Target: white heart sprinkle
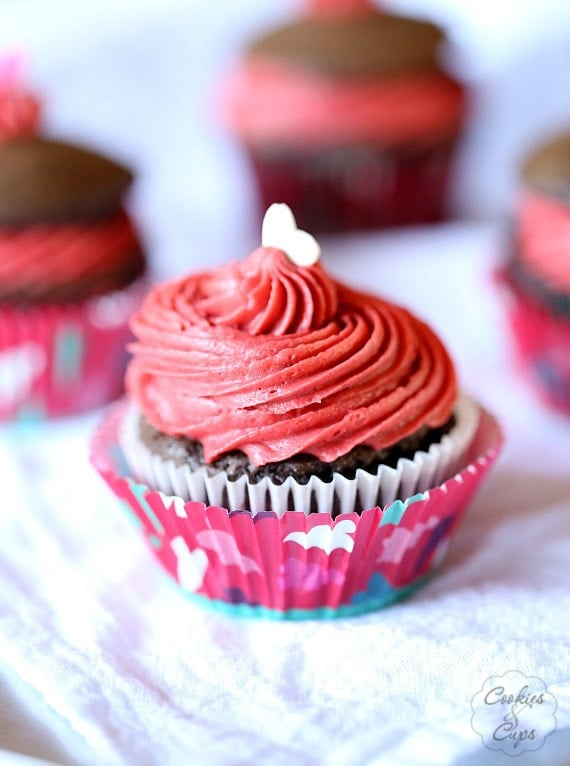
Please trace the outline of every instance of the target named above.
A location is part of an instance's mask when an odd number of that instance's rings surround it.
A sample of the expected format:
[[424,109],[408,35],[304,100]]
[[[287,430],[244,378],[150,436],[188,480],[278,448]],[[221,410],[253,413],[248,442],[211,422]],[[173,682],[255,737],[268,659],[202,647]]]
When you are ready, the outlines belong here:
[[297,230],[297,225],[293,214],[291,210],[286,204],[280,203],[276,203],[271,205],[265,213],[262,225],[262,245],[265,247],[278,247],[288,235]]
[[315,264],[318,260],[320,256],[320,246],[313,236],[305,231],[298,229],[290,235],[286,243],[285,251],[293,262],[299,266],[310,266]]
[[319,259],[321,250],[319,245],[313,236],[302,230],[298,230],[293,213],[285,203],[275,203],[270,206],[264,216],[262,227],[262,247],[273,247],[283,250],[292,262],[299,266],[309,266],[315,264]]

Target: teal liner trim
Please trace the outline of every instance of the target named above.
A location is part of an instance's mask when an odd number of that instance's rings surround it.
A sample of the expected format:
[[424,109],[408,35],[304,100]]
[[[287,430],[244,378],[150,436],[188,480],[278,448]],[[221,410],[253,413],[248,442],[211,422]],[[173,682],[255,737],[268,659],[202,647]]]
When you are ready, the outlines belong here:
[[[129,472],[129,468],[127,464],[121,449],[118,445],[113,445],[110,450],[110,454],[113,460],[116,467],[117,472],[122,476],[128,476]],[[128,482],[133,484],[136,482]]]
[[38,428],[42,426],[47,417],[46,413],[40,403],[25,402],[19,409],[12,418],[1,423],[2,430],[8,433],[15,438],[25,438],[29,436],[36,437]]
[[16,419],[17,423],[23,428],[28,428],[35,429],[36,425],[46,419],[46,414],[41,405],[28,402],[20,408],[17,414]]
[[165,530],[163,526],[153,510],[143,495],[147,490],[146,486],[141,484],[131,483],[130,487],[132,492],[135,496],[158,535],[163,535]]
[[126,501],[120,499],[120,505],[125,514],[138,531],[143,531],[143,525],[141,521],[131,508]]
[[427,497],[427,493],[419,493],[403,501],[399,500],[394,501],[389,507],[384,510],[381,521],[379,526],[383,526],[389,524],[398,525],[400,522],[406,510],[412,503],[422,501]]
[[53,374],[56,381],[63,385],[75,383],[79,380],[81,370],[84,344],[82,332],[79,328],[69,327],[62,331],[58,332],[55,338]]
[[297,621],[309,619],[322,620],[339,619],[361,615],[378,610],[407,597],[428,581],[429,576],[424,576],[410,585],[393,592],[390,596],[369,600],[363,603],[343,605],[336,607],[322,607],[315,609],[291,609],[283,611],[262,606],[254,606],[247,604],[233,604],[219,600],[212,600],[205,596],[189,592],[183,589],[170,577],[165,573],[167,580],[189,601],[207,610],[228,616],[250,619],[263,619],[285,621]]

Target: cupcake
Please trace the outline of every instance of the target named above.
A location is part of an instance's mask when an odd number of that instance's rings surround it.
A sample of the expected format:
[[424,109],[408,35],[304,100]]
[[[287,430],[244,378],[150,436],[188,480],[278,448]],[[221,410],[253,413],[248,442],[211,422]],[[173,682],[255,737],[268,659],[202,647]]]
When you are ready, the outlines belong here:
[[145,258],[135,229],[121,203],[132,181],[131,172],[112,161],[80,147],[38,136],[39,102],[20,87],[16,66],[9,60],[0,65],[0,420],[58,416],[77,412],[111,401],[121,395],[127,356],[124,348],[130,337],[128,319],[144,295]]
[[514,355],[519,369],[543,402],[570,416],[570,132],[550,140],[538,148],[525,162],[521,170],[519,195],[514,218],[512,248],[506,263],[501,266],[498,276],[506,301],[508,321],[513,340]]
[[317,241],[298,228],[287,205],[273,205],[265,217],[261,246],[243,261],[185,276],[153,287],[130,323],[135,336],[126,379],[128,398],[110,411],[92,442],[92,460],[122,502],[135,516],[160,561],[186,591],[228,610],[279,617],[340,616],[370,610],[396,599],[421,582],[439,559],[464,506],[499,451],[500,435],[494,419],[458,388],[453,364],[443,345],[430,327],[405,309],[337,282],[321,267]]
[[228,77],[221,99],[224,120],[249,157],[262,213],[272,202],[283,201],[293,208],[300,225],[314,231],[341,231],[437,221],[445,217],[452,159],[465,116],[466,88],[443,70],[438,59],[446,39],[442,30],[428,22],[393,15],[365,0],[312,0],[301,19],[254,40]]

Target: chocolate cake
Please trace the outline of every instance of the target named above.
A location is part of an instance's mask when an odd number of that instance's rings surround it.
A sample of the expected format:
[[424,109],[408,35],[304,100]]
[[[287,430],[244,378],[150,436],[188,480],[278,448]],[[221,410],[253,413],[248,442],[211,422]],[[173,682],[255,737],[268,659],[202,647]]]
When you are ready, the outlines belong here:
[[334,472],[354,480],[357,469],[362,469],[374,474],[382,464],[395,468],[401,458],[412,459],[417,451],[428,451],[430,446],[439,442],[453,427],[455,420],[454,415],[441,427],[432,429],[424,427],[389,448],[378,450],[362,445],[354,447],[346,454],[330,462],[325,462],[310,454],[297,454],[281,461],[255,466],[242,451],[235,450],[225,453],[208,464],[204,459],[203,445],[198,441],[184,437],[169,436],[152,427],[141,415],[138,426],[141,441],[153,455],[157,455],[162,461],[172,461],[177,465],[187,465],[190,471],[195,471],[205,467],[211,476],[223,470],[231,482],[245,475],[249,482],[256,483],[266,476],[275,484],[282,484],[289,476],[301,484],[306,484],[313,475],[325,482],[331,482]]

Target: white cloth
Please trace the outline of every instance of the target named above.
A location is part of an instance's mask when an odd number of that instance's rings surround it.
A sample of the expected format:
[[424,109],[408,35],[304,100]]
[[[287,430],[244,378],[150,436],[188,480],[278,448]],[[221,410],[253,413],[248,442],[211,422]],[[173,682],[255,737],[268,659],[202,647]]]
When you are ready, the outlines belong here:
[[22,682],[38,691],[37,718],[49,710],[58,714],[59,762],[87,765],[272,764],[442,764],[503,763],[506,756],[489,752],[471,727],[471,700],[489,676],[513,670],[540,677],[558,700],[557,729],[536,753],[522,755],[516,762],[562,764],[570,749],[570,490],[569,463],[570,423],[542,408],[513,374],[507,361],[499,307],[488,273],[501,241],[492,227],[452,225],[399,233],[323,241],[328,269],[349,274],[352,283],[406,302],[435,325],[455,356],[464,386],[501,417],[509,440],[505,452],[462,521],[438,575],[413,597],[386,610],[358,618],[327,622],[282,623],[233,619],[205,611],[188,602],[159,569],[138,534],[87,461],[87,439],[97,414],[25,430],[3,428],[0,457],[2,495],[0,575],[0,658]]

